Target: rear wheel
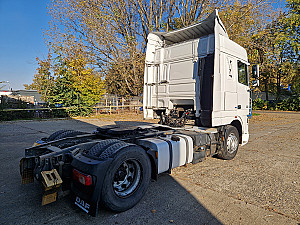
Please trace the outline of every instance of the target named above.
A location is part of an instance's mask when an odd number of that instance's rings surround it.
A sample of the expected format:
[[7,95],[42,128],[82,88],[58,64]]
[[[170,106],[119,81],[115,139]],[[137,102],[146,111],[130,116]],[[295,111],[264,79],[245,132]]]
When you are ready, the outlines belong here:
[[225,138],[223,147],[219,150],[218,157],[226,160],[230,160],[234,158],[236,155],[238,150],[239,144],[239,134],[237,128],[233,126],[229,125],[228,125],[226,130],[225,133]]
[[141,199],[144,195],[149,185],[150,180],[151,176],[151,166],[150,161],[146,153],[141,147],[137,146],[130,145],[125,147],[115,154],[114,158],[110,166],[107,171],[104,181],[101,196],[101,200],[104,206],[113,211],[120,212],[125,211],[131,208],[137,204]]

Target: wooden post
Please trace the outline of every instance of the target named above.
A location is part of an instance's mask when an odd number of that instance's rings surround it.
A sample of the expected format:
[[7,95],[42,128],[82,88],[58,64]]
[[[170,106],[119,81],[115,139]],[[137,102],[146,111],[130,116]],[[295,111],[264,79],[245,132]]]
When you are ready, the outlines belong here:
[[105,99],[106,105],[105,110],[107,114],[107,98]]
[[118,101],[118,96],[116,99],[117,114],[119,114]]
[[111,116],[111,102],[112,104],[111,100],[109,106],[110,104],[110,108],[109,113]]

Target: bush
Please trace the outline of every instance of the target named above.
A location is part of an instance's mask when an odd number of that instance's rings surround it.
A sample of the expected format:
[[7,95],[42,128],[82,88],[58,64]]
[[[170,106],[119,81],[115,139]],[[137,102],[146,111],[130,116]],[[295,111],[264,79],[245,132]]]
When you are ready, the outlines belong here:
[[282,101],[278,103],[277,104],[277,109],[279,110],[288,111],[286,110],[291,111],[300,111],[300,95],[293,95],[289,97],[290,98],[285,99]]
[[265,107],[267,103],[267,101],[263,100],[259,98],[252,101],[252,106],[253,110],[260,110],[265,109]]
[[16,110],[14,109],[0,110],[0,121],[7,121],[25,119],[29,119],[38,118],[36,119],[45,118],[63,118],[68,117],[68,114],[65,109],[56,108],[52,109],[51,108],[47,109],[18,109]]
[[273,110],[292,111],[300,111],[300,96],[299,94],[296,94],[292,95],[287,98],[277,102],[275,101],[269,101],[260,99],[256,99],[252,101],[252,106],[253,110]]
[[35,119],[50,118],[63,118],[77,116],[90,116],[93,112],[93,108],[91,107],[83,107],[71,106],[73,107],[64,108],[60,108],[28,109],[6,109],[0,110],[0,121],[7,121],[25,119],[30,119],[37,118]]
[[83,107],[75,106],[70,106],[72,107],[68,107],[66,110],[69,116],[73,117],[74,116],[90,116],[92,114],[93,110],[93,108],[91,107],[87,107],[81,106]]

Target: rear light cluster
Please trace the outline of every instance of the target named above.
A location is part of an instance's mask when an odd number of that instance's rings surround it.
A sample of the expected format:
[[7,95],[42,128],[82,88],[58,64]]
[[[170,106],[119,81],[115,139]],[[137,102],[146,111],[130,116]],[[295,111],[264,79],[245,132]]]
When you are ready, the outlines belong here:
[[88,186],[92,185],[92,177],[91,175],[87,175],[82,173],[75,169],[73,169],[73,179],[86,186]]

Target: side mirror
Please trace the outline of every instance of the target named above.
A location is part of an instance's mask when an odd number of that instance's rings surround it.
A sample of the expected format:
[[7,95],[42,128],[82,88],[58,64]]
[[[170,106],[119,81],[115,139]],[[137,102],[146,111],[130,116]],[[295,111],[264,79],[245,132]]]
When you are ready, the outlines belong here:
[[252,75],[255,80],[252,81],[252,86],[254,87],[258,87],[259,85],[259,65],[253,65],[252,68]]

